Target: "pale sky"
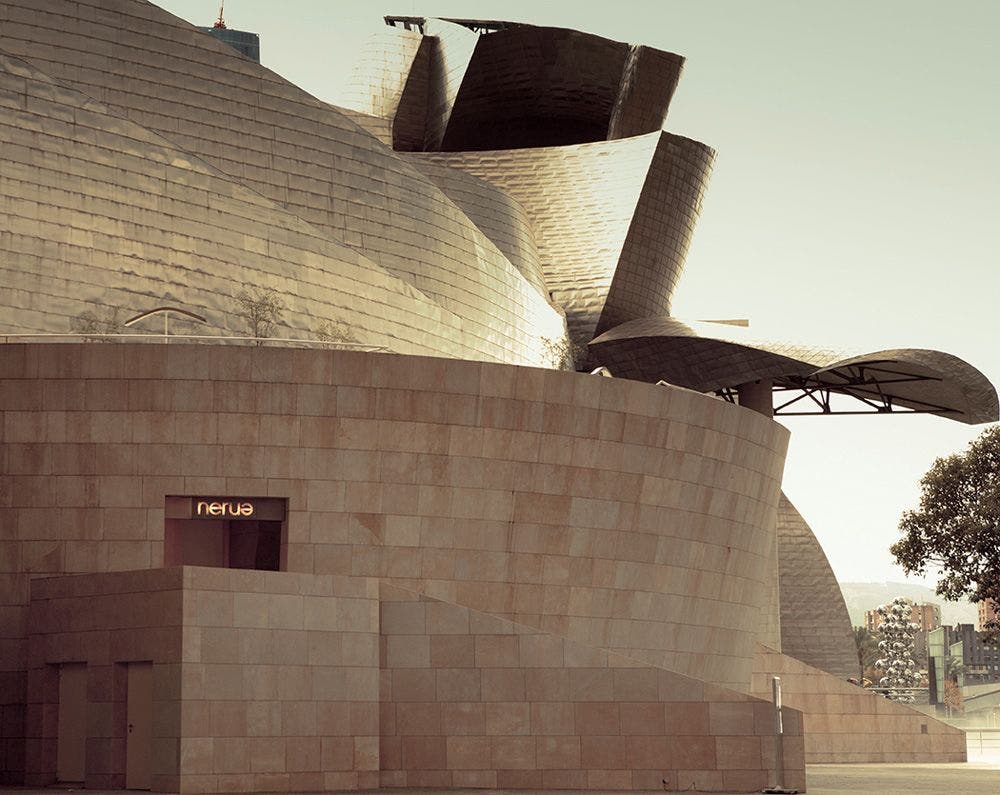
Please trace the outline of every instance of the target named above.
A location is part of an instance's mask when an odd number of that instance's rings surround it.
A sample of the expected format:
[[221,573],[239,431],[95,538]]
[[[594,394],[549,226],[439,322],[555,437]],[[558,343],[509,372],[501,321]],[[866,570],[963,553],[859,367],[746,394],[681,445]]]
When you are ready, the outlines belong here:
[[[998,383],[1000,368],[994,305],[1000,295],[1000,66],[995,54],[1000,28],[1000,3],[990,0],[947,3],[928,0],[805,2],[801,0],[724,0],[577,2],[392,2],[385,6],[358,0],[227,0],[227,26],[261,34],[261,63],[322,99],[334,102],[365,36],[381,27],[383,14],[501,19],[572,28],[678,53],[688,60],[665,128],[711,145],[719,155],[673,312],[682,319],[746,317],[760,336],[877,349],[890,346],[931,347],[961,356]],[[840,581],[903,581],[888,552],[902,510],[916,504],[919,479],[937,457],[961,450],[982,430],[933,416],[797,417],[784,420],[792,434],[783,488],[818,536]],[[218,0],[159,0],[158,4],[194,24],[210,25],[218,15]]]

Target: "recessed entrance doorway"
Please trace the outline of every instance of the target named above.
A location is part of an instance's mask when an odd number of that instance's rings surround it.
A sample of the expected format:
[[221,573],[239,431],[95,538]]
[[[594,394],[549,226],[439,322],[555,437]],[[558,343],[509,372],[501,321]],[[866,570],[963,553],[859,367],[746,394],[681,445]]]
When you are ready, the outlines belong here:
[[167,496],[165,503],[165,535],[164,562],[165,566],[184,565],[279,571],[284,569],[286,499],[275,498]]

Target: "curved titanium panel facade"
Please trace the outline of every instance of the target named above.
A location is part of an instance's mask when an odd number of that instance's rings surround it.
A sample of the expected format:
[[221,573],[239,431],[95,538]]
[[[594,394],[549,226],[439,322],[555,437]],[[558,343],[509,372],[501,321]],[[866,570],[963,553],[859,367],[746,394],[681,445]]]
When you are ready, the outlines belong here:
[[780,594],[781,622],[781,652],[813,667],[818,668],[844,680],[859,677],[857,656],[850,617],[841,590],[827,558],[811,529],[786,496],[782,494],[779,507],[777,529],[778,559],[778,583]]
[[582,342],[590,341],[605,310],[612,317],[634,317],[638,313],[668,311],[672,291],[680,275],[712,159],[711,150],[698,143],[662,132],[628,139],[563,147],[467,153],[413,153],[405,156],[415,163],[430,161],[447,164],[494,183],[524,206],[532,220],[545,280],[555,303],[565,308],[572,338]]
[[[245,330],[237,295],[247,284],[271,286],[282,299],[282,324],[275,335],[317,337],[326,322],[347,323],[357,341],[401,351],[443,353],[479,359],[490,351],[463,332],[460,319],[356,252],[322,235],[292,214],[175,147],[171,142],[133,123],[109,114],[101,104],[56,84],[24,62],[0,54],[0,84],[15,89],[21,105],[0,117],[0,183],[7,208],[2,271],[9,301],[0,316],[7,331],[67,331],[84,312],[115,313],[119,323],[143,306],[174,302],[198,308],[218,333],[242,334]],[[174,333],[204,333],[199,329],[175,320]]]
[[608,126],[607,138],[610,140],[635,136],[660,129],[664,124],[671,99],[679,81],[684,61],[683,57],[642,45],[631,45],[622,74],[615,103]]
[[459,91],[479,40],[479,35],[461,25],[438,19],[429,19],[425,25],[425,32],[433,37],[428,74],[428,85],[425,97],[420,97],[419,82],[414,88],[415,98],[408,100],[417,105],[422,98],[427,106],[423,150],[438,150],[446,133]]
[[714,151],[699,142],[665,133],[661,133],[634,212],[629,230],[608,291],[594,335],[630,320],[670,314],[673,295],[680,280],[715,158]]
[[412,159],[413,164],[463,211],[537,290],[548,301],[549,295],[538,253],[532,221],[526,210],[514,199],[495,185],[458,169],[425,159]]
[[6,473],[1,480],[12,501],[0,514],[18,540],[7,546],[8,578],[17,572],[54,573],[145,568],[163,565],[163,495],[213,493],[263,494],[288,497],[288,571],[385,577],[411,589],[733,689],[748,688],[758,619],[770,577],[762,547],[773,526],[788,431],[756,413],[682,390],[593,376],[454,360],[335,351],[145,345],[15,345],[2,348]]
[[464,76],[446,131],[439,148],[443,151],[467,151],[562,146],[605,140],[629,46],[571,30],[520,25],[478,37],[477,47]]
[[394,28],[384,28],[369,37],[344,92],[344,101],[350,108],[370,116],[383,118],[389,121],[392,133],[389,143],[395,150],[422,149],[425,128],[431,45],[429,40],[418,33]]
[[[396,150],[471,151],[561,146],[631,137],[661,130],[684,63],[683,57],[648,47],[631,45],[568,29],[511,24],[483,36],[449,20],[431,18],[423,21],[425,47],[418,56],[413,46],[417,33],[394,27],[369,39],[352,87],[351,108],[392,119],[395,125],[415,130],[415,116],[408,108],[427,107],[427,132],[422,142],[413,134],[395,139]],[[406,84],[403,101],[399,102],[399,88]]]
[[7,12],[15,17],[3,23],[0,45],[5,52],[21,57],[59,81],[107,104],[111,111],[163,135],[186,152],[204,160],[248,188],[285,207],[325,235],[355,250],[409,283],[457,317],[489,358],[528,363],[541,362],[538,335],[558,337],[563,320],[481,232],[436,187],[341,113],[154,6],[134,0],[120,0],[113,15],[96,0],[77,3],[66,0],[25,0]]

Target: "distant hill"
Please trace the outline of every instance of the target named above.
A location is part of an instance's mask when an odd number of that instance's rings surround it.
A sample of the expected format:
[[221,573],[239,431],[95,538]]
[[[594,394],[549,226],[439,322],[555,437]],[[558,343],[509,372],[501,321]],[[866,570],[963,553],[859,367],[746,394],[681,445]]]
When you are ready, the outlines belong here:
[[942,623],[950,625],[961,623],[976,623],[978,611],[976,605],[968,602],[949,602],[936,595],[932,589],[922,585],[910,583],[855,583],[841,582],[840,586],[848,609],[853,626],[864,626],[864,613],[875,608],[897,596],[902,596],[919,603],[926,602],[940,604],[942,614]]

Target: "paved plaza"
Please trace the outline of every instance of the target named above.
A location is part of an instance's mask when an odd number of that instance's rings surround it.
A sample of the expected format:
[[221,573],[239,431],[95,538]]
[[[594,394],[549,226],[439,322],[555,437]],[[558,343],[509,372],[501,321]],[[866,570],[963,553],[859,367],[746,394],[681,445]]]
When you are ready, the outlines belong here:
[[[992,795],[1000,791],[1000,757],[988,761],[948,764],[905,764],[807,765],[808,795],[837,795],[849,793],[853,795]],[[499,792],[509,792],[513,795],[544,795],[540,790],[488,790],[480,789],[458,790],[444,790],[424,789],[421,795],[488,795]],[[18,795],[52,795],[53,789],[12,788],[7,790]],[[127,795],[135,791],[117,790],[82,790],[88,795]],[[621,791],[587,791],[586,795],[622,795]],[[392,795],[399,790],[374,790],[371,795]],[[689,793],[698,790],[681,790]]]
[[922,793],[937,793],[953,795],[991,795],[1000,791],[1000,759],[989,762],[973,762],[961,764],[911,764],[807,765],[808,795],[833,795],[843,793],[855,795],[914,795]]

